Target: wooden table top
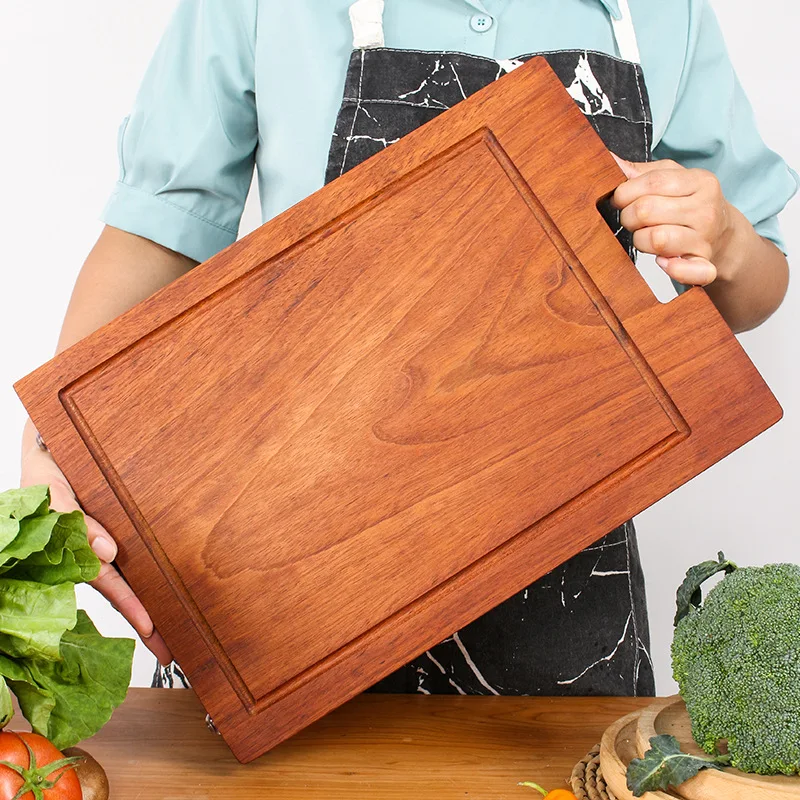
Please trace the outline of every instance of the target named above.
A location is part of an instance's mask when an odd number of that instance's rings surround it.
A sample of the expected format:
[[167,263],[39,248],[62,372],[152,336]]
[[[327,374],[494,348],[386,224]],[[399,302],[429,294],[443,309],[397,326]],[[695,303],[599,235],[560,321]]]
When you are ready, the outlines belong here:
[[192,691],[133,689],[107,726],[95,737],[82,745],[104,765],[111,782],[111,800],[188,800],[256,798],[319,800],[478,800],[536,798],[534,790],[516,785],[530,779],[550,789],[563,786],[574,765],[595,745],[610,722],[652,701],[632,698],[467,697],[406,695],[362,695],[248,765],[238,764],[220,737],[206,728],[203,710]]

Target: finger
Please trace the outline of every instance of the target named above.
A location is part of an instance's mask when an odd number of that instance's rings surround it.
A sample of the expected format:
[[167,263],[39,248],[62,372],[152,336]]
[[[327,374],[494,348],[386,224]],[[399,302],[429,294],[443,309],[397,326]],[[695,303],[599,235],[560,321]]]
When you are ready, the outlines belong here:
[[664,170],[676,170],[685,171],[685,167],[671,159],[663,159],[647,162],[633,162],[625,161],[615,155],[615,159],[622,167],[622,163],[626,164],[633,168],[638,175],[640,175],[655,171]]
[[627,178],[631,179],[655,170],[681,170],[686,168],[672,160],[664,159],[648,162],[632,162],[622,158],[611,152],[613,158]]
[[692,170],[667,168],[644,172],[620,185],[613,194],[611,200],[613,207],[623,209],[639,198],[648,195],[653,195],[673,197],[685,197],[693,194],[701,189],[703,185],[698,173]]
[[158,659],[161,664],[165,666],[173,662],[173,657],[169,649],[158,631],[154,630],[152,635],[147,638],[141,638],[144,644]]
[[637,168],[637,164],[624,159],[611,152],[613,158],[627,179],[631,179],[641,174]]
[[679,258],[671,258],[657,257],[656,262],[669,276],[679,282],[687,285],[706,286],[714,282],[717,276],[716,267],[706,259],[697,257]]
[[127,583],[112,565],[106,564],[101,570],[100,577],[91,583],[132,626],[139,635],[142,641],[159,660],[163,664],[169,664],[172,660],[172,655],[163,639],[154,627],[151,618]]
[[610,153],[627,178],[630,179],[649,172],[662,169],[667,170],[671,169],[678,170],[686,169],[683,166],[672,160],[668,159],[664,159],[648,162],[632,162],[622,158],[612,152]]
[[695,256],[711,260],[711,245],[696,231],[688,227],[672,225],[662,225],[639,229],[633,234],[633,244],[638,251],[668,258]]
[[130,587],[115,568],[110,564],[104,564],[97,579],[90,584],[105,597],[115,609],[119,611],[143,639],[148,639],[153,635],[154,625],[149,615]]
[[[84,518],[87,528],[87,534],[90,545],[97,556],[103,561],[109,563],[116,558],[118,551],[117,545],[113,538],[100,523],[84,513]],[[63,512],[82,511],[71,489],[65,484],[55,482],[50,485],[51,497],[51,508]]]
[[90,544],[93,550],[100,560],[110,564],[114,561],[118,553],[118,548],[115,541],[100,523],[91,517],[84,515],[85,522],[87,526],[87,533]]
[[620,223],[628,230],[634,232],[642,228],[663,225],[675,225],[688,227],[700,231],[701,225],[704,229],[705,216],[701,211],[700,204],[695,201],[696,195],[688,197],[669,197],[650,195],[646,195],[639,198],[623,209],[620,215]]

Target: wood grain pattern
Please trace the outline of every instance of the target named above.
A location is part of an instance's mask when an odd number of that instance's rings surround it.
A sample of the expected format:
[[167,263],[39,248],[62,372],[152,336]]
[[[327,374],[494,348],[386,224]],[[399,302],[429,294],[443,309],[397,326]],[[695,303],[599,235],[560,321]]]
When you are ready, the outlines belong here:
[[110,779],[112,800],[251,800],[264,797],[287,800],[536,800],[534,791],[516,784],[530,779],[550,788],[565,787],[573,766],[599,741],[604,729],[615,719],[649,702],[643,698],[444,697],[361,695],[247,766],[238,764],[220,737],[208,731],[203,720],[205,712],[193,691],[133,689],[104,729],[82,745],[102,764]]
[[[696,776],[681,784],[676,790],[685,800],[716,800],[721,797],[730,800],[800,800],[800,776],[762,776],[744,773],[732,767],[722,770],[703,770]],[[654,736],[664,734],[672,735],[679,741],[683,752],[701,756],[707,755],[696,743],[692,737],[691,724],[685,704],[679,695],[657,701],[642,710],[637,722],[636,744],[640,757],[650,748],[649,741]]]
[[119,563],[239,759],[253,759],[527,585],[779,420],[780,408],[702,289],[691,290],[666,306],[658,303],[597,212],[596,204],[624,179],[610,155],[544,60],[534,59],[295,206],[17,383],[15,387],[85,509],[115,534],[120,544]]

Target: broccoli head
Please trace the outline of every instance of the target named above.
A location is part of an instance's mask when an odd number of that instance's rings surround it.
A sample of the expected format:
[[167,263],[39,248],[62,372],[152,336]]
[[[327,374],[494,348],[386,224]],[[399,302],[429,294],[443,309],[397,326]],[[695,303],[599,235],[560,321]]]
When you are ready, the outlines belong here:
[[[800,565],[775,564],[762,567],[738,568],[719,554],[719,562],[707,562],[691,569],[678,594],[678,611],[672,647],[672,669],[691,720],[694,740],[708,753],[715,753],[721,740],[726,740],[732,766],[746,772],[768,774],[800,774]],[[700,583],[712,574],[724,570],[727,574],[709,593],[701,605]]]

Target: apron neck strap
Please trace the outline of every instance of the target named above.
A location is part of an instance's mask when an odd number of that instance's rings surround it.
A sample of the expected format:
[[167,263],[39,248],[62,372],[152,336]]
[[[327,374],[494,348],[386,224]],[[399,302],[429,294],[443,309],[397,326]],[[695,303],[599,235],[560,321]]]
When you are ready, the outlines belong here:
[[384,9],[384,0],[358,0],[349,7],[349,14],[353,31],[353,49],[357,50],[384,47],[383,15]]
[[611,20],[619,54],[622,59],[637,64],[641,62],[636,33],[630,11],[628,0],[618,0],[621,17],[617,19],[612,15]]
[[[383,17],[384,9],[384,0],[357,0],[349,7],[349,14],[353,31],[353,48],[357,50],[384,47]],[[618,0],[620,12],[620,20],[611,15],[612,26],[620,57],[624,60],[639,64],[641,59],[636,34],[631,15],[628,0]]]

